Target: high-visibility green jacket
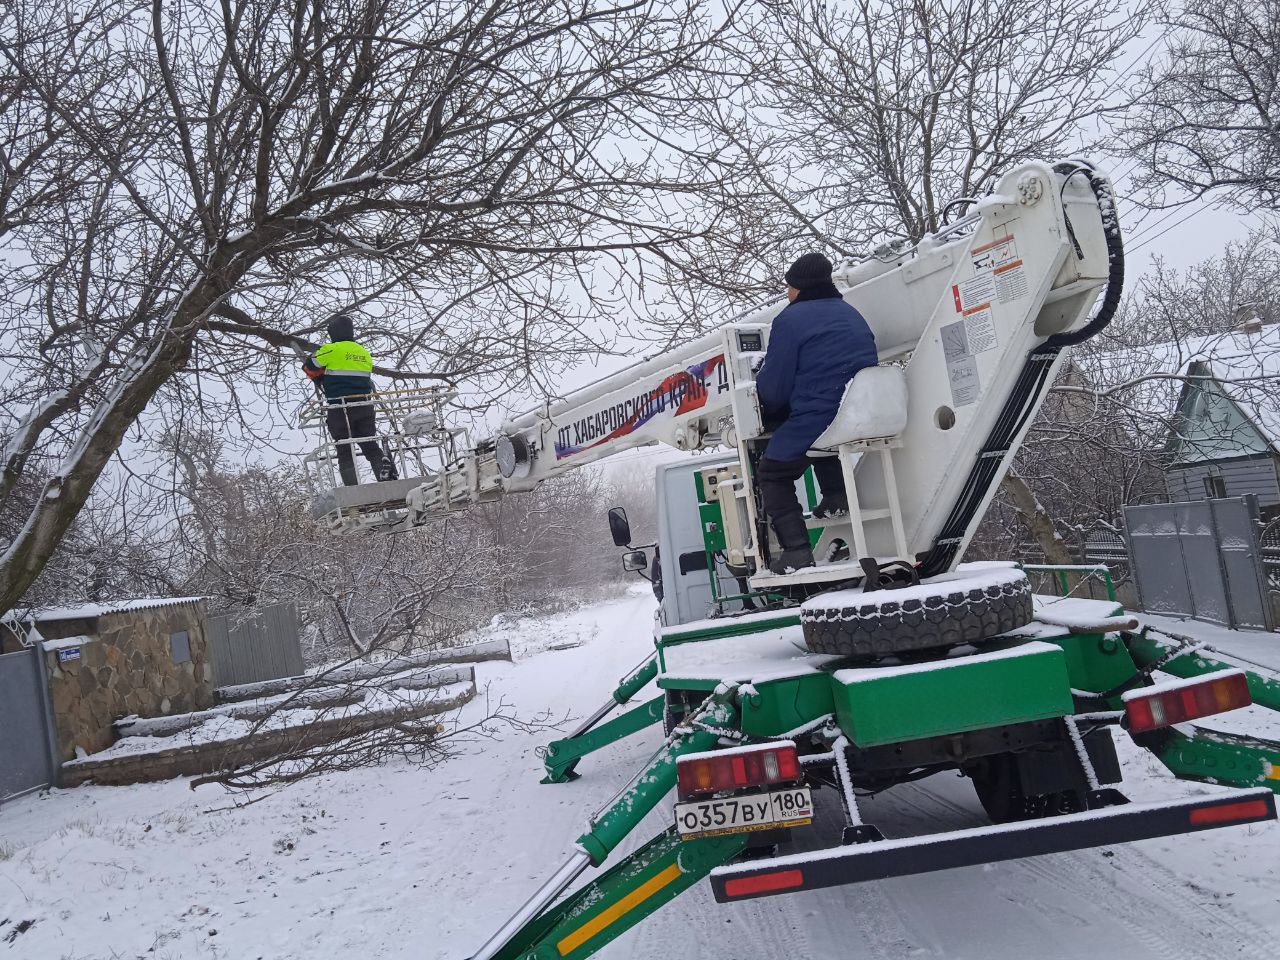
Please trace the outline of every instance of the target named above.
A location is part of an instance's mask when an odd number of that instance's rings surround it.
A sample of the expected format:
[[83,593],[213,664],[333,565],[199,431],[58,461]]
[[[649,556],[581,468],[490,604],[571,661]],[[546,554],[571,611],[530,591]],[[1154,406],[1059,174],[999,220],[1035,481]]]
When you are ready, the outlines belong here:
[[349,396],[370,394],[373,390],[372,375],[373,364],[370,352],[357,342],[350,340],[342,340],[324,344],[304,364],[304,370],[310,379],[321,383],[326,399],[331,401]]

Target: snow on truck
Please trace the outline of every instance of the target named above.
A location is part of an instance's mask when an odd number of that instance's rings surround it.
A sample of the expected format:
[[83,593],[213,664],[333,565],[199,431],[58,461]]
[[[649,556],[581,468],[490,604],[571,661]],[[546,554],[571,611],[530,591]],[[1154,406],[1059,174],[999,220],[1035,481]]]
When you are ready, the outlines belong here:
[[[1139,625],[1113,599],[1043,601],[1016,563],[960,563],[966,547],[1068,350],[1107,326],[1123,283],[1123,249],[1110,181],[1089,163],[1018,167],[961,218],[913,246],[890,247],[838,269],[834,280],[874,329],[881,363],[858,372],[813,455],[838,457],[849,497],[848,515],[806,520],[817,565],[778,575],[767,568],[778,547],[761,512],[753,473],[767,439],[753,382],[779,303],[506,422],[494,438],[472,445],[444,420],[445,392],[426,393],[390,440],[438,458],[409,479],[331,490],[323,510],[334,530],[399,529],[534,486],[547,478],[643,444],[663,443],[684,451],[723,451],[658,469],[659,534],[653,557],[634,547],[624,512],[614,509],[608,519],[628,570],[649,571],[661,600],[653,656],[624,678],[605,705],[545,751],[546,783],[570,782],[585,755],[651,725],[663,724],[667,739],[619,796],[594,814],[562,864],[474,955],[474,960],[584,959],[705,877],[720,903],[1274,819],[1280,782],[1280,744],[1200,730],[1189,722],[1253,703],[1280,711],[1280,681]],[[888,839],[859,814],[858,796],[950,769],[968,777],[994,826]],[[1180,778],[1213,782],[1229,789],[1173,801],[1143,802],[1126,797],[1111,732],[1118,726]],[[845,824],[837,846],[813,850],[814,790],[837,796]],[[674,788],[676,796],[671,824],[611,865],[610,856]],[[654,680],[659,694],[609,719]],[[816,501],[811,476],[798,484],[811,509]]]

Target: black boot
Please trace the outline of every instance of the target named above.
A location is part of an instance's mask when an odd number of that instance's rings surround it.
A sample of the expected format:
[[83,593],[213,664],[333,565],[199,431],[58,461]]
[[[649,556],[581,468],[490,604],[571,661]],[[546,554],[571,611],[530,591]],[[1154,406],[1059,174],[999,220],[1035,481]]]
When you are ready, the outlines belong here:
[[782,574],[813,566],[815,562],[809,542],[808,530],[797,503],[794,511],[788,511],[772,518],[772,523],[781,548],[780,554],[770,562],[769,569],[776,574]]
[[840,494],[825,496],[813,510],[813,518],[820,519],[844,515],[849,513],[848,495]]
[[813,567],[816,563],[811,549],[808,545],[789,549],[783,549],[780,555],[769,563],[769,571],[779,575],[788,574],[807,567]]
[[846,514],[849,510],[848,498],[839,459],[830,457],[814,459],[813,468],[823,497],[813,511],[813,517],[820,519]]
[[398,480],[398,473],[391,452],[385,440],[381,446],[381,451],[382,455],[380,464],[376,468],[377,479],[381,482]]

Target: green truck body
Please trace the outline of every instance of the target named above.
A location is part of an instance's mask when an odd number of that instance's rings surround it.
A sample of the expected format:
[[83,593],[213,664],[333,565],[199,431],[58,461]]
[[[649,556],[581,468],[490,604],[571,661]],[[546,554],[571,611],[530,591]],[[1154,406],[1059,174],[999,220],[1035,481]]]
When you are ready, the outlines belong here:
[[[696,514],[703,533],[712,617],[656,627],[654,655],[621,681],[609,700],[581,729],[545,749],[546,784],[572,781],[584,756],[640,731],[664,723],[666,741],[622,794],[592,818],[548,901],[529,907],[477,955],[478,960],[576,960],[587,957],[707,876],[717,899],[726,901],[1245,822],[1275,819],[1274,793],[1280,792],[1280,745],[1181,725],[1134,736],[1177,777],[1239,788],[1222,796],[1143,805],[1124,797],[1111,731],[1124,723],[1125,693],[1149,687],[1156,669],[1168,677],[1210,677],[1238,666],[1178,638],[1128,624],[1105,569],[1070,577],[1098,576],[1109,600],[1036,598],[1042,619],[983,643],[918,660],[861,663],[806,651],[799,610],[762,591],[747,595],[726,586],[719,506],[708,502],[698,473]],[[843,844],[810,861],[785,854],[787,833],[682,837],[673,824],[610,867],[611,854],[674,789],[679,758],[777,741],[795,743],[809,784],[835,788],[847,816]],[[945,834],[889,844],[858,817],[854,787],[881,789],[948,768],[972,777],[983,806],[1004,827]],[[1245,673],[1255,704],[1280,710],[1280,680],[1250,669]],[[600,867],[599,874],[570,894],[563,880]],[[1037,567],[1069,591],[1068,571]],[[1049,615],[1064,603],[1075,615],[1067,618]],[[628,708],[607,721],[610,709]]]

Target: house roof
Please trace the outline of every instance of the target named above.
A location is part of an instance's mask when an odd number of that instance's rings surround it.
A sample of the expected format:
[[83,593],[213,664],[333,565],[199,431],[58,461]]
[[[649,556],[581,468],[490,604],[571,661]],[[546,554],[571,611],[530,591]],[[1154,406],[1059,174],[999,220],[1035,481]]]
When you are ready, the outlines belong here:
[[1223,391],[1253,423],[1276,452],[1280,452],[1280,327],[1273,325],[1252,336],[1240,334],[1214,344],[1205,352],[1203,360]]
[[187,597],[122,599],[113,602],[38,608],[14,609],[4,615],[3,622],[38,622],[96,618],[104,615],[174,606],[194,604],[207,599],[204,595]]
[[1233,332],[1158,343],[1124,350],[1073,357],[1074,365],[1091,381],[1102,389],[1129,382],[1135,385],[1125,392],[1125,404],[1154,417],[1171,419],[1194,381],[1183,380],[1198,363],[1276,452],[1280,454],[1280,324],[1271,324],[1254,333]]

